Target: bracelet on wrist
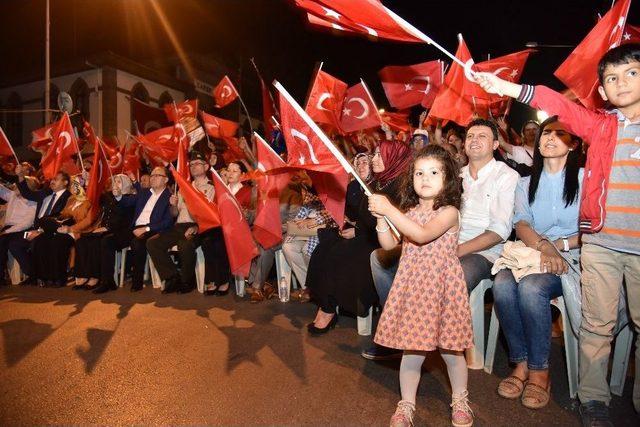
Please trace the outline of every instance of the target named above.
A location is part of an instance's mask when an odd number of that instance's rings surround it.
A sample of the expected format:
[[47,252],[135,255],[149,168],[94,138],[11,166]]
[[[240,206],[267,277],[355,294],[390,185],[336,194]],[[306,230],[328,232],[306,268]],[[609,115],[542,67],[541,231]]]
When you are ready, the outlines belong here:
[[382,228],[381,230],[377,224],[375,228],[378,234],[379,233],[384,233],[390,230],[390,228],[387,224],[386,228]]

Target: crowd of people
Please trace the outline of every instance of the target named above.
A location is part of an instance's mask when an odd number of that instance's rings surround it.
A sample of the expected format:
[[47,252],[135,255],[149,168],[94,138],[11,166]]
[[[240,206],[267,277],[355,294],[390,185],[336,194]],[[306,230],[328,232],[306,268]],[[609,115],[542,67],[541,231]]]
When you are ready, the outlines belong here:
[[[503,120],[475,119],[464,128],[453,125],[426,126],[423,116],[409,141],[387,128],[359,136],[354,145],[345,150],[361,180],[375,193],[368,198],[356,179],[347,186],[344,227],[339,227],[321,201],[308,174],[297,171],[280,195],[280,217],[284,237],[281,245],[259,249],[248,278],[250,301],[257,304],[277,293],[271,276],[276,251],[281,249],[301,288],[293,297],[302,302],[312,301],[319,306],[315,317],[306,328],[315,337],[331,332],[343,312],[365,317],[373,306],[383,307],[372,347],[363,351],[361,356],[373,360],[401,357],[399,376],[401,399],[391,419],[391,426],[412,426],[421,369],[426,353],[438,349],[445,362],[452,390],[451,417],[453,426],[472,426],[474,417],[469,402],[464,351],[474,345],[468,294],[484,279],[493,279],[494,307],[507,342],[512,373],[501,381],[496,392],[505,399],[520,399],[523,406],[535,410],[549,404],[552,383],[549,370],[552,323],[551,300],[563,295],[564,282],[581,288],[582,319],[579,326],[580,364],[578,397],[584,426],[610,426],[607,363],[618,317],[620,294],[626,289],[626,304],[636,333],[640,328],[640,48],[632,43],[611,50],[600,60],[599,75],[602,95],[612,106],[608,113],[589,111],[545,87],[513,84],[488,73],[476,73],[476,82],[488,92],[504,94],[552,115],[545,122],[527,121],[518,134]],[[21,164],[2,178],[11,184],[0,186],[0,196],[5,202],[0,247],[0,265],[5,269],[9,253],[19,264],[25,278],[20,285],[65,286],[73,276],[73,289],[105,293],[118,289],[113,275],[116,252],[129,247],[131,292],[143,290],[145,265],[148,255],[164,283],[163,293],[188,293],[195,289],[196,248],[201,247],[205,257],[205,292],[221,296],[228,294],[231,272],[220,227],[202,233],[165,167],[156,167],[137,178],[133,173],[115,175],[101,199],[95,218],[81,179],[60,172],[42,188],[32,165]],[[251,225],[256,213],[256,188],[250,181],[251,161],[230,161],[220,173]],[[216,190],[207,176],[219,153],[192,150],[188,163],[193,187],[211,201]],[[637,340],[633,404],[640,412],[640,344]],[[177,265],[169,250],[177,246]]]

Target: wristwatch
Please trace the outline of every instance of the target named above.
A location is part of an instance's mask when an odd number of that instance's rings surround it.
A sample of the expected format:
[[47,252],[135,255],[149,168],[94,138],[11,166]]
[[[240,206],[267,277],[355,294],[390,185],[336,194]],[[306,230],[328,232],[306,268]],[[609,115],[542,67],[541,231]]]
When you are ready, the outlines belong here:
[[569,252],[570,248],[569,243],[569,241],[567,237],[561,237],[563,244],[563,252]]
[[150,232],[151,230],[149,226],[145,227],[145,232]]

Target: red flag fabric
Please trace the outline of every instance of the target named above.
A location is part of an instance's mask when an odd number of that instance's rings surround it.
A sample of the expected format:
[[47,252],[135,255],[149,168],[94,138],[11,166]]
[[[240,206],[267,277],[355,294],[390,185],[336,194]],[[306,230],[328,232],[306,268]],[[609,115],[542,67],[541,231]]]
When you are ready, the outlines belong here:
[[128,149],[126,144],[122,147],[125,153],[124,156],[122,168],[122,173],[128,174],[131,173],[139,177],[140,163],[140,146],[139,142],[135,139],[131,139]]
[[609,50],[620,45],[623,38],[626,19],[630,6],[631,0],[619,0],[598,22],[595,26],[553,74],[564,83],[577,97],[584,106],[591,109],[595,109],[603,106],[604,102],[597,91],[599,85],[597,67],[600,58]]
[[623,33],[621,44],[634,43],[640,43],[640,27],[630,26],[632,25],[627,24]]
[[16,157],[14,150],[2,128],[0,126],[0,156],[9,156]]
[[236,122],[220,118],[200,110],[201,117],[204,123],[205,130],[210,137],[218,138],[232,137],[236,135],[240,124]]
[[261,90],[263,113],[263,120],[266,138],[270,139],[274,129],[274,125],[272,123],[271,118],[276,116],[277,112],[275,107],[273,98],[269,89],[260,75],[259,78],[261,86]]
[[216,103],[216,107],[221,108],[229,104],[239,97],[239,93],[238,92],[231,81],[226,74],[214,89],[213,94]]
[[[324,144],[309,123],[313,121],[287,92],[279,88],[279,99],[281,123],[287,149],[288,156],[287,165],[296,168],[306,169],[313,182],[319,197],[327,210],[339,225],[343,225],[346,189],[348,182],[348,175],[338,160]],[[302,115],[306,115],[308,122]]]
[[45,179],[52,179],[61,169],[62,165],[67,163],[71,158],[73,154],[77,153],[78,142],[70,121],[68,114],[64,113],[62,117],[57,123],[53,132],[52,143],[41,161],[41,166]]
[[104,137],[102,142],[102,146],[104,150],[108,160],[111,173],[115,175],[116,174],[122,173],[123,168],[126,149],[125,145],[120,143],[117,137]]
[[[178,142],[177,170],[178,174],[180,174],[186,181],[190,181],[190,172],[188,159],[188,155],[189,141],[185,131],[184,133],[181,132],[180,134],[184,134],[184,137],[180,138]],[[180,123],[176,126],[182,126]]]
[[246,154],[240,147],[238,138],[231,136],[229,137],[224,137],[222,138],[225,143],[226,147],[222,154],[224,160],[226,164],[239,160],[246,159]]
[[378,73],[382,83],[383,88],[391,106],[398,109],[403,109],[420,104],[426,108],[430,108],[442,83],[442,77],[443,63],[438,60],[407,66],[388,66],[381,69]]
[[221,223],[218,209],[212,200],[208,200],[204,194],[196,189],[194,186],[170,165],[170,170],[179,188],[179,191],[182,196],[192,218],[197,222],[199,234],[213,228],[219,227]]
[[134,98],[131,105],[133,118],[137,125],[137,128],[140,133],[146,134],[170,125],[167,119],[167,116],[162,108],[158,108],[145,103]]
[[55,122],[38,129],[32,131],[32,141],[30,145],[30,148],[35,151],[39,152],[42,154],[46,153],[52,141],[52,133],[54,129],[57,122]]
[[309,14],[314,15],[323,21],[332,23],[360,34],[391,40],[422,43],[426,41],[412,30],[396,15],[388,9],[378,0],[295,0],[298,6],[306,10]]
[[342,107],[340,124],[340,128],[347,133],[356,131],[380,126],[382,121],[376,105],[366,85],[362,82],[347,89]]
[[166,114],[167,119],[172,122],[177,122],[181,119],[185,117],[191,117],[195,118],[197,116],[198,108],[198,99],[188,100],[178,103],[165,104],[163,107]]
[[350,33],[355,33],[355,31],[330,21],[318,17],[310,13],[307,13],[307,18],[309,23],[334,30],[342,31]]
[[409,112],[386,112],[381,113],[381,117],[384,122],[387,123],[392,130],[398,131],[411,132],[411,126],[409,122]]
[[145,135],[139,135],[135,137],[150,161],[155,166],[163,166],[176,160],[178,155],[179,132],[186,133],[183,126],[174,125],[154,131]]
[[327,124],[340,131],[340,121],[341,109],[347,89],[347,84],[322,70],[318,70],[311,89],[305,109],[308,114],[315,122],[320,123]]
[[251,233],[250,227],[245,219],[242,209],[237,201],[229,189],[222,181],[219,175],[212,168],[212,176],[215,189],[215,197],[218,210],[228,257],[232,273],[239,276],[248,277],[252,259],[259,254],[257,247]]
[[282,241],[282,225],[280,215],[280,204],[279,200],[280,194],[287,184],[290,178],[289,174],[285,172],[273,175],[269,175],[264,173],[270,170],[286,166],[286,164],[263,139],[257,136],[256,146],[257,150],[258,168],[263,174],[255,179],[257,183],[258,190],[257,207],[256,217],[253,224],[253,235],[255,239],[264,249],[268,249],[278,244]]
[[85,121],[83,126],[84,132],[90,143],[93,143],[94,151],[92,166],[90,173],[89,182],[87,190],[87,197],[91,202],[90,217],[96,219],[100,208],[100,197],[113,173],[109,167],[109,162],[99,140],[90,124]]

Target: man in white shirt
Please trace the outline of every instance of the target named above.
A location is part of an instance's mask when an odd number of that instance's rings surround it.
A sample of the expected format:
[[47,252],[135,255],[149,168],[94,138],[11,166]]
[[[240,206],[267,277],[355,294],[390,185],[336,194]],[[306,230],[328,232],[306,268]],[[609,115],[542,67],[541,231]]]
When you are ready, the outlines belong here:
[[519,174],[505,164],[494,159],[493,152],[498,146],[498,128],[493,122],[482,119],[476,119],[469,124],[465,139],[465,151],[470,163],[461,169],[461,174],[463,181],[463,197],[461,211],[461,220],[458,253],[463,268],[468,289],[470,293],[481,280],[491,277],[491,267],[502,251],[502,243],[511,235],[515,193],[515,189],[519,178]]
[[524,124],[522,131],[522,145],[520,146],[510,144],[501,138],[499,140],[501,148],[507,153],[507,158],[512,160],[519,164],[523,164],[527,166],[532,166],[533,162],[533,156],[536,137],[539,130],[539,125],[536,121],[530,120]]

